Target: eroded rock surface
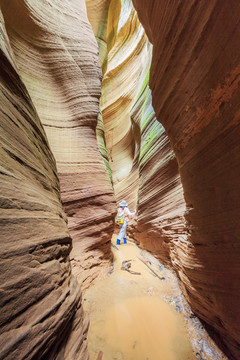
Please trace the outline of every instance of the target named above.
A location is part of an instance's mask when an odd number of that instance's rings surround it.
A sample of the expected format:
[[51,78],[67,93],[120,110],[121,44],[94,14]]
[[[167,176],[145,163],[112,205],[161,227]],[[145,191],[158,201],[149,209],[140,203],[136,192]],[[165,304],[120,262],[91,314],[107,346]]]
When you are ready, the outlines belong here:
[[185,202],[183,196],[183,191],[179,175],[177,163],[166,133],[162,125],[157,120],[152,105],[152,98],[148,83],[149,77],[149,72],[148,72],[139,94],[138,100],[134,108],[133,115],[139,122],[141,136],[139,158],[139,178],[138,201],[138,210],[137,225],[132,228],[131,233],[141,246],[154,252],[163,261],[171,264],[172,254],[174,250],[174,242],[180,237],[186,237],[186,231],[185,222],[183,217],[185,209]]
[[84,316],[81,304],[81,294],[79,286],[72,274],[69,256],[72,244],[66,222],[66,216],[61,205],[59,185],[55,161],[49,147],[47,139],[39,118],[28,93],[20,77],[5,28],[3,18],[0,11],[0,105],[1,146],[0,151],[0,231],[1,237],[0,260],[0,305],[1,309],[0,322],[0,358],[7,360],[30,359],[87,359],[86,338],[88,323]]
[[[133,132],[131,118],[130,114],[134,98],[136,94],[143,69],[141,64],[138,60],[139,49],[146,48],[147,38],[136,16],[136,12],[130,2],[112,1],[106,1],[98,2],[98,6],[95,7],[95,2],[88,0],[87,3],[88,11],[88,15],[93,27],[100,51],[100,57],[103,73],[101,104],[102,118],[105,130],[106,146],[108,153],[110,162],[115,193],[118,201],[124,198],[129,202],[130,206],[135,206],[137,201],[138,175],[138,151],[135,145],[135,136]],[[129,77],[129,81],[126,81],[126,73]]]
[[173,246],[172,242],[179,234],[186,238],[186,230],[183,216],[185,209],[185,203],[176,160],[164,128],[156,119],[152,104],[151,92],[149,88],[149,70],[152,54],[152,47],[147,38],[131,1],[96,1],[88,0],[87,5],[89,19],[93,27],[100,51],[100,57],[103,73],[103,81],[101,102],[102,116],[105,130],[106,144],[113,176],[114,190],[118,200],[125,198],[133,209],[138,204],[138,216],[137,221],[130,230],[131,234],[143,247],[156,252],[162,260],[170,262],[171,255],[170,251]]
[[117,200],[125,198],[132,208],[138,203],[138,222],[131,227],[131,232],[141,245],[157,254],[163,262],[172,264],[182,281],[188,301],[193,309],[219,337],[222,347],[231,359],[239,359],[239,202],[240,147],[239,140],[239,92],[240,54],[236,51],[240,37],[239,20],[240,5],[237,1],[229,2],[221,0],[185,1],[174,2],[133,0],[153,48],[150,82],[153,99],[153,108],[148,82],[152,48],[129,0],[87,0],[88,12],[99,46],[101,63],[104,77],[100,116],[99,105],[101,72],[97,56],[97,45],[86,16],[85,1],[47,0],[0,1],[6,26],[2,26],[1,41],[2,113],[1,188],[1,233],[4,238],[1,255],[2,306],[0,344],[2,358],[10,359],[47,358],[70,359],[83,359],[87,356],[85,340],[87,325],[80,304],[80,290],[72,276],[69,260],[71,241],[66,225],[66,218],[61,206],[55,162],[49,148],[41,123],[44,127],[52,151],[56,159],[61,187],[61,195],[68,218],[68,224],[73,240],[72,263],[76,274],[85,288],[100,273],[98,265],[108,264],[111,257],[110,244],[115,206],[111,181],[110,159]]
[[237,0],[232,2],[218,0],[212,1],[171,2],[134,0],[139,17],[153,46],[153,55],[150,82],[153,98],[153,104],[158,120],[164,125],[175,153],[179,166],[187,208],[186,216],[189,237],[176,239],[172,262],[182,281],[191,307],[219,337],[222,346],[232,359],[240,359],[239,345],[240,341],[239,326],[240,311],[239,306],[239,201],[240,153],[239,130],[240,116],[239,103],[240,57],[239,48],[240,28],[239,24],[240,4]]
[[111,260],[110,241],[113,229],[113,217],[115,210],[115,201],[111,182],[98,147],[96,139],[96,130],[99,107],[99,99],[101,91],[101,71],[99,63],[97,44],[86,15],[85,0],[74,2],[53,0],[37,1],[20,1],[14,0],[10,2],[1,1],[7,31],[21,76],[26,86],[46,132],[51,149],[56,159],[61,189],[61,196],[65,210],[68,216],[68,225],[73,241],[73,248],[71,255],[74,272],[84,288],[98,275],[99,271],[96,265],[103,266]]

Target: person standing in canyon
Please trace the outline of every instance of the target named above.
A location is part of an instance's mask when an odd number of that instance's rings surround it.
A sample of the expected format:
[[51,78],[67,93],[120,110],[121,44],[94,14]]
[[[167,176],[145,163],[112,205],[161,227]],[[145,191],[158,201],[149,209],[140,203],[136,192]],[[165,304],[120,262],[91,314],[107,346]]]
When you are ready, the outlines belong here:
[[127,244],[126,232],[127,228],[127,224],[131,217],[133,217],[136,213],[136,211],[135,210],[132,214],[128,208],[128,205],[126,201],[124,200],[119,203],[119,207],[118,212],[116,218],[116,223],[119,224],[120,228],[120,230],[117,239],[117,245],[120,245],[122,238],[124,239],[124,244]]

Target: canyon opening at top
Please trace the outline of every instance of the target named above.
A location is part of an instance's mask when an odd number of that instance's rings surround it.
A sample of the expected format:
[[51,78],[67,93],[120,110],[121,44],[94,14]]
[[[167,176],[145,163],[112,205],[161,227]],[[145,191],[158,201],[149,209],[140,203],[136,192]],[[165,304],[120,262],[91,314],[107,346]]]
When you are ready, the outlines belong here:
[[124,198],[132,210],[137,206],[137,217],[129,228],[129,234],[141,247],[150,251],[176,271],[188,303],[230,359],[239,360],[239,326],[239,197],[240,158],[239,127],[240,28],[239,23],[240,5],[237,0],[190,1],[138,0],[91,0],[62,1],[54,0],[0,0],[1,88],[1,233],[4,237],[1,252],[1,283],[3,291],[0,340],[2,345],[0,355],[6,359],[56,358],[57,354],[63,359],[83,359],[87,357],[86,335],[88,322],[83,312],[80,287],[85,290],[112,262],[111,242],[117,203]]

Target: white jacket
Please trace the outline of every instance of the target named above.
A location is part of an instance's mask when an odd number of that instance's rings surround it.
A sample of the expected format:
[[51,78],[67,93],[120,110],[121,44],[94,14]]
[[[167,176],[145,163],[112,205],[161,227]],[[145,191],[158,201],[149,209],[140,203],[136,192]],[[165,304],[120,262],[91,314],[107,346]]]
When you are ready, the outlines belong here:
[[127,208],[129,207],[125,207],[124,209],[120,207],[118,210],[118,214],[116,215],[120,216],[124,215],[124,218],[127,223],[130,219],[132,217],[135,215],[135,212],[131,213],[129,209]]

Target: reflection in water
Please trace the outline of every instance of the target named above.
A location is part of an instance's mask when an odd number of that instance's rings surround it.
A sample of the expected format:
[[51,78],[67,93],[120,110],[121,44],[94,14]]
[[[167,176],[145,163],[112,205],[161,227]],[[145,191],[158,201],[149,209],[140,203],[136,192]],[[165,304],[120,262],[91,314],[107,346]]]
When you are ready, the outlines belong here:
[[[171,304],[160,299],[162,294],[171,294],[171,285],[154,277],[150,270],[136,258],[140,255],[140,250],[133,244],[128,244],[119,246],[120,251],[113,249],[115,261],[114,264],[114,272],[107,278],[99,281],[88,290],[86,292],[84,296],[85,311],[90,314],[90,326],[88,335],[90,359],[95,360],[99,351],[103,351],[103,360],[192,360],[196,359],[186,334],[185,324],[182,315],[176,312],[175,308]],[[133,275],[121,269],[122,260],[133,260],[132,270],[142,273],[140,275]]]

